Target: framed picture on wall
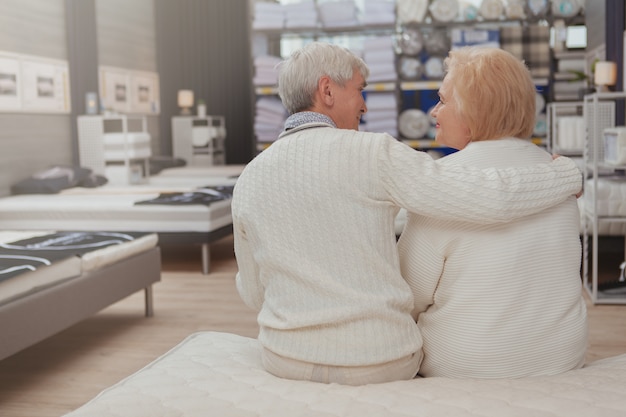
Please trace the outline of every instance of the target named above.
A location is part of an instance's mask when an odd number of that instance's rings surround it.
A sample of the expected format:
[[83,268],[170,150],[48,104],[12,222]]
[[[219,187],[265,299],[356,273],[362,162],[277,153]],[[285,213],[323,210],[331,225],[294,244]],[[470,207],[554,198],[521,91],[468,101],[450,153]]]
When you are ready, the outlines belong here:
[[69,76],[69,67],[67,61],[35,56],[0,51],[0,112],[32,112],[55,113],[70,113],[71,107]]
[[131,113],[148,114],[160,114],[159,80],[158,73],[134,71],[131,74],[131,104],[130,109]]
[[40,112],[69,113],[71,109],[70,103],[69,86],[69,72],[67,63],[62,61],[56,62],[50,60],[30,58],[23,58],[21,63],[22,85],[22,110],[30,112]]
[[0,111],[16,111],[21,109],[21,77],[19,60],[12,57],[0,55]]
[[131,108],[131,101],[130,97],[131,91],[131,86],[130,82],[131,78],[130,71],[125,69],[109,67],[100,67],[99,72],[99,86],[102,110],[123,113],[129,113]]

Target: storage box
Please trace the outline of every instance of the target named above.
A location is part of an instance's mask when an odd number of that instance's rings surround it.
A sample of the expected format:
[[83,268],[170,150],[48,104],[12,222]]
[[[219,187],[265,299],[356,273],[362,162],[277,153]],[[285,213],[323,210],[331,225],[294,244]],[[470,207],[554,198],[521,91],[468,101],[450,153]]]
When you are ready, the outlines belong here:
[[622,126],[621,127],[607,128],[603,130],[604,154],[604,162],[613,165],[626,165],[626,127]]

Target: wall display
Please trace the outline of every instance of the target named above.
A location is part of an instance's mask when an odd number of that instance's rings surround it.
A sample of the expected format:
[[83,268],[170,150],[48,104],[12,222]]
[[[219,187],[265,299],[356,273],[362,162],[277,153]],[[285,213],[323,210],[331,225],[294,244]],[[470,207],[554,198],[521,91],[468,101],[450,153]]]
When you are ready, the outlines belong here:
[[99,84],[102,110],[107,111],[123,113],[128,113],[130,110],[130,100],[129,96],[130,84],[130,74],[128,70],[109,67],[100,67],[99,72]]
[[67,64],[59,64],[30,60],[22,60],[22,67],[23,90],[22,101],[22,110],[27,111],[58,112],[66,113],[70,111],[69,86],[69,75]]
[[156,114],[160,113],[159,89],[158,74],[147,72],[133,72],[131,75],[131,110],[133,113],[148,114]]
[[21,108],[20,67],[19,62],[16,58],[2,57],[0,55],[0,111],[18,110]]
[[68,63],[65,61],[0,51],[0,111],[69,113],[71,109],[69,89],[69,76]]
[[102,110],[120,113],[145,114],[158,114],[160,110],[159,83],[158,73],[140,71],[136,71],[128,69],[104,66],[101,66],[99,70],[100,74],[99,84]]

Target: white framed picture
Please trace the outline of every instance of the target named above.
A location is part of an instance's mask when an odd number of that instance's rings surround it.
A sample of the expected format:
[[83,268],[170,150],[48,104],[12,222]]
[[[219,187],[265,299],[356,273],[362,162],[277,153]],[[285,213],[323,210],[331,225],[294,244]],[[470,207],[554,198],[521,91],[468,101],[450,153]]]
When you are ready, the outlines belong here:
[[151,72],[133,71],[130,76],[131,78],[131,106],[130,110],[132,113],[145,114],[160,114],[159,81],[158,74]]
[[109,67],[100,67],[99,72],[99,82],[101,105],[104,111],[110,111],[122,113],[129,113],[131,108],[130,101],[130,71],[125,69]]
[[21,77],[20,64],[17,58],[4,55],[0,55],[0,111],[17,111],[21,109]]
[[105,66],[99,67],[99,84],[101,103],[104,111],[111,111],[119,113],[132,114],[160,114],[160,109],[159,79],[157,72],[139,71],[122,68]]
[[69,72],[67,63],[62,61],[56,62],[44,59],[28,58],[23,58],[21,62],[22,86],[22,110],[28,112],[42,112],[69,113],[71,109],[69,90]]
[[0,112],[32,112],[55,113],[69,113],[71,109],[71,104],[69,78],[69,67],[67,61],[37,56],[18,54],[10,52],[0,51]]

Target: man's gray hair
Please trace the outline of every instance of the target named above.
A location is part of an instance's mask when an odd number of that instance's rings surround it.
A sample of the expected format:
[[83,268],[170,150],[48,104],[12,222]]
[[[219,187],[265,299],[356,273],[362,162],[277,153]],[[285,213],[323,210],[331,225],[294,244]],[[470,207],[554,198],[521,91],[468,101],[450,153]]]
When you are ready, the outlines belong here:
[[290,57],[279,64],[278,89],[279,95],[287,111],[292,114],[309,109],[313,104],[313,99],[320,77],[327,76],[336,83],[342,86],[353,77],[355,70],[360,72],[366,80],[369,75],[369,69],[362,59],[346,48],[336,45],[320,42],[313,42],[292,53]]

